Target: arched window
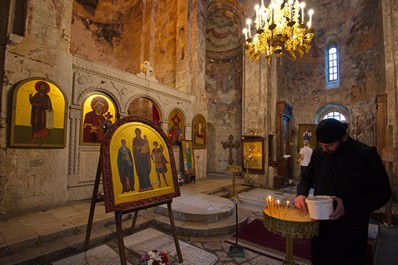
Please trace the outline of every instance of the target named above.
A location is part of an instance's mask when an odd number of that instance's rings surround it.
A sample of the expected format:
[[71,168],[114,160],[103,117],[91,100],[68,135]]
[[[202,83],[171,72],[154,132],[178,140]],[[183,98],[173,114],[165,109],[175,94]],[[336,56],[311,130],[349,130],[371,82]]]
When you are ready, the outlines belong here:
[[338,49],[336,44],[332,44],[334,45],[328,47],[325,58],[326,82],[326,88],[330,89],[331,88],[335,88],[339,87],[340,83],[339,66],[339,58]]
[[325,105],[318,109],[315,116],[315,123],[317,124],[322,120],[328,118],[333,118],[339,120],[343,122],[348,123],[350,122],[350,112],[348,108],[343,105],[340,104],[335,102],[332,102]]
[[337,111],[332,111],[327,113],[323,116],[322,120],[325,119],[329,118],[333,118],[338,120],[342,122],[346,122],[346,117],[341,113]]

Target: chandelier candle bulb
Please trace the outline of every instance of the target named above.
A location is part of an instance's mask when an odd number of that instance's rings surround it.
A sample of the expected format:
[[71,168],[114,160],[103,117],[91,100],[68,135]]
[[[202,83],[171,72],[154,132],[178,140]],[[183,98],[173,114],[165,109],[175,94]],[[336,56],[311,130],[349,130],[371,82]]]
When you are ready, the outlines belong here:
[[305,18],[304,20],[304,16],[305,14],[304,9],[306,5],[303,1],[301,5],[302,17],[302,24],[304,24]]
[[272,13],[272,17],[271,24],[274,24],[274,20],[275,10],[275,3],[272,3],[271,5]]
[[243,32],[245,36],[245,40],[246,39],[248,38],[247,33],[247,29],[245,28],[244,27]]
[[314,12],[313,8],[312,10],[311,8],[308,13],[309,14],[309,18],[308,27],[310,28],[312,25],[312,16]]
[[248,18],[246,22],[248,26],[248,36],[251,37],[251,20],[249,19]]
[[[257,63],[263,54],[268,60],[269,65],[274,53],[280,60],[286,51],[292,60],[296,60],[297,56],[303,57],[305,53],[308,53],[311,48],[310,44],[314,36],[312,25],[312,17],[313,11],[308,12],[308,18],[306,23],[305,18],[305,4],[297,0],[271,0],[268,6],[264,6],[264,0],[260,0],[261,5],[255,4],[256,17],[253,19],[249,19],[245,22],[248,25],[247,34],[245,34],[245,47],[247,56]],[[254,22],[255,32],[251,35],[251,23]]]
[[259,5],[255,5],[256,17],[256,18],[259,17]]

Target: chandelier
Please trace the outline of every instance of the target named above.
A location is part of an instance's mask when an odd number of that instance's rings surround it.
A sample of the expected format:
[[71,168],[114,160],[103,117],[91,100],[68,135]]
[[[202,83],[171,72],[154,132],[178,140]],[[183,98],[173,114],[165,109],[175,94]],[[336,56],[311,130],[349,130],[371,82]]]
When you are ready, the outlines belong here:
[[311,8],[308,13],[309,18],[306,24],[304,9],[306,4],[297,0],[290,0],[286,3],[282,0],[272,0],[268,8],[264,4],[264,0],[261,0],[260,5],[255,5],[256,15],[254,22],[255,35],[252,35],[252,21],[247,18],[247,28],[242,29],[246,40],[245,46],[246,54],[253,60],[257,62],[262,54],[267,57],[269,64],[274,53],[279,59],[283,57],[283,50],[287,51],[295,61],[298,54],[301,57],[311,49],[310,44],[314,36],[312,25],[312,19],[313,11]]

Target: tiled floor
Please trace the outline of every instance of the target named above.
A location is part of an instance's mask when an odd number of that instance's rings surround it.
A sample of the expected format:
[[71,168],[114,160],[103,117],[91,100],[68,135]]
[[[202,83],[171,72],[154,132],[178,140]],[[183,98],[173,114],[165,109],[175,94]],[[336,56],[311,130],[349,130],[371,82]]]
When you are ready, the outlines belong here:
[[[73,203],[44,211],[33,212],[5,219],[0,221],[0,264],[51,264],[48,260],[55,261],[71,256],[70,252],[64,250],[61,246],[66,244],[71,248],[76,248],[75,238],[80,237],[80,246],[84,239],[90,206],[90,200]],[[214,237],[178,237],[184,243],[194,246],[217,257],[216,264],[259,264],[263,265],[270,264],[274,265],[282,263],[246,250],[244,258],[232,257],[228,255],[230,245],[224,242],[230,235],[225,235]],[[99,245],[105,246],[98,251],[105,254],[104,249],[118,251],[118,245],[115,236],[115,225],[106,225],[114,221],[114,213],[106,213],[102,203],[97,203],[95,213],[90,245],[90,253]],[[262,210],[265,204],[264,198],[269,195],[293,200],[295,188],[291,187],[278,191],[254,188],[249,191],[241,192],[237,195],[241,201],[237,201],[241,207],[245,208],[248,214],[249,221],[258,218],[262,218]],[[223,187],[231,191],[231,178],[220,177],[201,180],[181,187],[181,191],[189,191],[205,193],[219,194]],[[138,216],[136,227],[153,219],[154,212],[150,210],[142,210]],[[135,265],[139,264],[140,255],[129,249],[126,254],[128,262]],[[45,260],[36,260],[32,263],[26,261],[28,256],[33,256],[32,252],[45,256],[46,252],[53,251]],[[95,265],[104,264],[104,259],[92,259],[88,264],[86,259],[83,264]],[[243,179],[237,179],[236,186],[242,188]],[[123,225],[130,226],[132,221],[128,219]],[[80,256],[87,257],[91,255],[84,252]],[[106,244],[98,243],[106,238]],[[36,249],[31,246],[44,245]],[[50,242],[51,246],[46,246],[46,242]],[[23,250],[17,254],[16,249]],[[131,216],[125,216],[126,219],[131,218]],[[196,264],[194,263],[182,263],[186,264]],[[114,260],[115,264],[119,262]],[[60,245],[57,251],[58,244]]]
[[[24,262],[32,251],[41,251],[44,256],[46,248],[29,250],[30,246],[34,246],[38,244],[44,244],[47,242],[60,241],[65,241],[77,234],[84,238],[87,223],[90,205],[90,201],[82,201],[47,210],[29,213],[2,220],[0,222],[0,264],[29,264]],[[228,246],[225,246],[224,237],[205,237],[203,238],[186,238],[182,240],[199,248],[214,254],[219,258],[216,264],[242,264],[242,260],[236,262],[234,258],[228,257]],[[231,190],[231,178],[220,177],[197,181],[187,185],[181,186],[181,191],[188,191],[206,193],[219,193],[223,187]],[[93,235],[97,230],[103,233],[114,233],[116,227],[112,226],[106,226],[106,223],[114,221],[114,213],[105,213],[104,207],[102,203],[97,203],[94,216],[93,228]],[[249,209],[249,219],[261,217],[261,210],[263,206],[261,201],[256,204],[255,200],[248,203]],[[150,220],[153,212],[149,210],[140,211],[139,217],[137,220],[137,226]],[[139,255],[131,252],[127,255],[130,261],[135,265],[138,261]],[[109,247],[117,251],[117,242],[115,238],[110,238],[107,244]],[[96,236],[92,235],[90,245],[96,246]],[[259,255],[251,254],[245,260],[255,259]],[[236,184],[237,188],[243,181],[243,179],[237,179]],[[61,259],[69,253],[59,253],[59,259]],[[20,253],[13,253],[15,249],[24,250]],[[243,192],[240,196],[245,196]],[[37,264],[47,264],[45,262]]]

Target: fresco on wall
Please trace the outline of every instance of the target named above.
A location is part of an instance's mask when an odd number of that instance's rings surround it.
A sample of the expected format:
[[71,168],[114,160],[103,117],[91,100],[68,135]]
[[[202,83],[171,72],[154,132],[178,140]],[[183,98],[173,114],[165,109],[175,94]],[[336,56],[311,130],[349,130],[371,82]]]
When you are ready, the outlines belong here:
[[184,138],[185,128],[185,119],[181,111],[177,110],[173,110],[170,114],[168,120],[168,138],[170,142],[173,146],[179,146],[181,142]]
[[21,82],[15,89],[13,95],[12,118],[10,141],[10,146],[17,147],[28,147],[51,148],[64,147],[66,135],[65,133],[66,123],[66,98],[60,89],[50,81],[41,79],[31,79]]
[[101,143],[104,137],[105,132],[111,125],[115,123],[116,119],[116,107],[111,98],[104,94],[100,93],[96,93],[91,95],[87,98],[83,104],[82,119],[81,132],[80,143],[84,145],[95,145]]

